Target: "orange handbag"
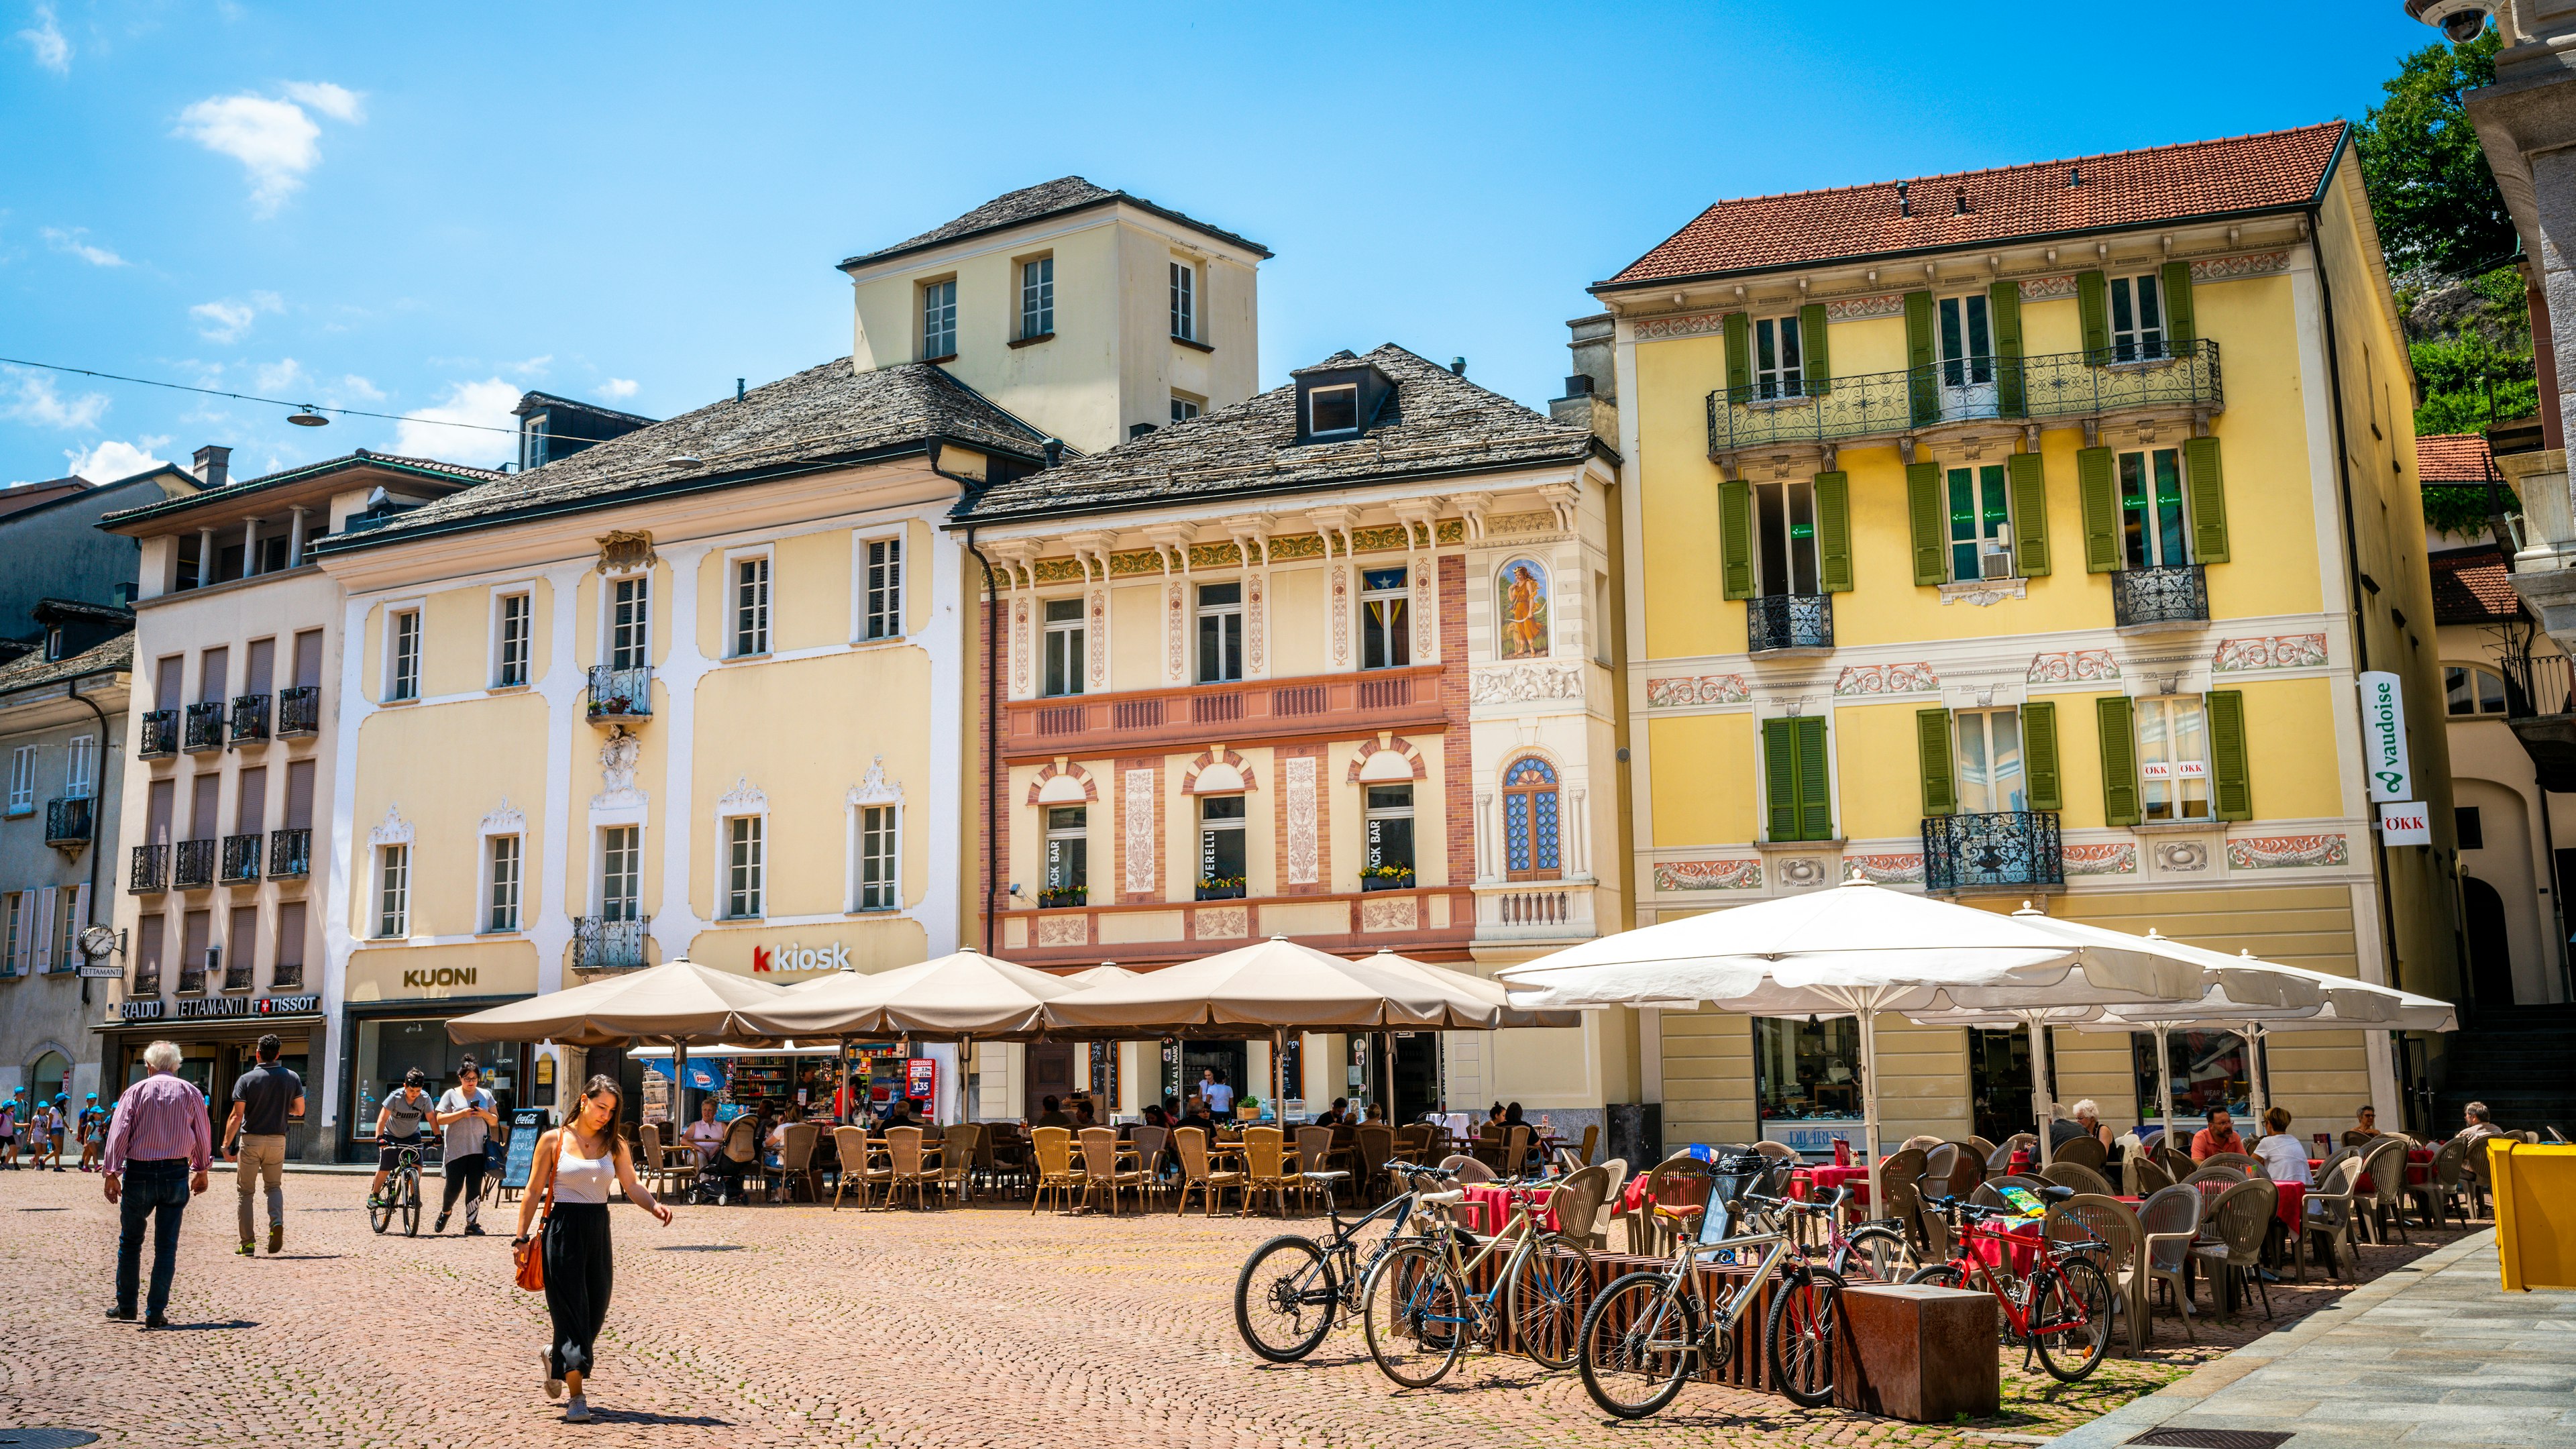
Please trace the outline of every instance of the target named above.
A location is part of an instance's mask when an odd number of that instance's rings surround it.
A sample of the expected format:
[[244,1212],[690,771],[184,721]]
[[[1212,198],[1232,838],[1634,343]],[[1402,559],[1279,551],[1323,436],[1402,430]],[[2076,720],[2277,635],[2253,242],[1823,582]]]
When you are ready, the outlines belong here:
[[555,1173],[559,1169],[562,1143],[561,1132],[558,1128],[556,1148],[550,1167],[546,1192],[532,1231],[525,1242],[514,1245],[515,1279],[517,1287],[532,1292],[541,1292],[545,1289],[542,1237],[553,1194]]

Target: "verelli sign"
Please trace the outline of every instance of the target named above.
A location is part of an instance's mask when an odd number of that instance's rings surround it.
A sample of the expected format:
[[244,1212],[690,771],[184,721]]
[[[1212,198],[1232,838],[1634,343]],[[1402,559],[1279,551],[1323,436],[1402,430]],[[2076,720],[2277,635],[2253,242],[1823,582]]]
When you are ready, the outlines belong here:
[[2408,801],[2414,798],[2406,736],[2401,680],[2397,674],[2383,671],[2365,671],[2359,677],[2369,799],[2374,802]]

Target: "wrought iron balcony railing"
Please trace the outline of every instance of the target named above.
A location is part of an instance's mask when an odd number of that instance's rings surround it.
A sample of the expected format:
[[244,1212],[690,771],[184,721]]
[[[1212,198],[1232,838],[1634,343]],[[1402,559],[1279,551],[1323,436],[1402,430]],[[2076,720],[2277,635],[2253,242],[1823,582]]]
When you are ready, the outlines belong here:
[[2054,811],[2016,811],[1924,817],[1921,826],[1926,890],[1934,893],[2009,887],[2062,886],[2064,882],[2059,817]]
[[268,851],[268,879],[290,879],[306,877],[309,873],[311,832],[309,828],[282,828],[270,832]]
[[158,997],[161,993],[161,972],[158,962],[141,962],[136,965],[129,996],[136,998]]
[[221,858],[221,881],[227,884],[254,882],[260,878],[261,836],[255,833],[223,836]]
[[265,743],[270,737],[270,716],[271,696],[264,693],[234,697],[231,705],[230,742],[235,748],[247,743]]
[[213,838],[178,840],[173,851],[173,884],[182,890],[209,888],[214,883],[218,841]]
[[271,991],[282,993],[295,991],[302,986],[302,963],[298,961],[281,961],[272,966]]
[[189,704],[185,707],[182,747],[187,753],[201,753],[222,750],[224,743],[224,731],[226,707],[220,700]]
[[319,686],[302,685],[283,688],[277,694],[275,733],[277,738],[309,737],[319,732]]
[[178,752],[179,720],[177,710],[164,709],[142,713],[139,717],[139,727],[136,737],[136,754],[144,758],[160,758],[173,756]]
[[639,920],[611,920],[585,916],[577,921],[573,966],[577,969],[591,971],[634,969],[645,965],[646,922]]
[[253,965],[247,961],[238,961],[227,958],[223,964],[221,989],[226,992],[247,992],[253,988]]
[[156,894],[167,890],[170,850],[167,845],[146,845],[133,847],[129,878],[129,894]]
[[178,976],[177,993],[181,995],[203,995],[207,973],[205,965],[201,962],[193,965],[182,963]]
[[2112,574],[2116,626],[2124,628],[2208,620],[2209,611],[2204,564],[2190,564],[2177,566],[2123,569]]
[[1711,455],[1782,443],[1823,443],[1878,435],[1893,436],[1944,423],[1984,419],[2085,418],[2129,409],[2182,407],[2215,411],[2224,407],[2217,343],[2204,339],[2164,347],[1954,360],[1906,370],[1831,378],[1824,392],[1778,397],[1779,387],[1716,388],[1706,398]]
[[596,665],[588,670],[587,717],[596,724],[620,724],[649,720],[652,714],[652,671],[649,665],[624,668]]
[[1748,600],[1748,652],[1759,653],[1789,649],[1828,649],[1833,647],[1833,624],[1830,594],[1811,595],[1765,595]]
[[58,847],[83,847],[95,838],[95,801],[88,796],[57,798],[49,801],[47,812],[47,844]]

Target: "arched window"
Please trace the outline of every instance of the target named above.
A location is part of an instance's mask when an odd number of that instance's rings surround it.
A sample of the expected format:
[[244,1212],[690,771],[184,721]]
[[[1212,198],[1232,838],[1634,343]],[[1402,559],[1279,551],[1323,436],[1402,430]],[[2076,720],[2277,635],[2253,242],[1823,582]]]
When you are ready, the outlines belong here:
[[2486,715],[2501,716],[2507,713],[2505,684],[2502,676],[2495,670],[2475,664],[2445,664],[2444,669],[2447,714],[2452,717]]
[[1553,768],[1542,758],[1527,755],[1508,766],[1503,776],[1503,810],[1506,872],[1509,879],[1550,879],[1560,874],[1558,781]]

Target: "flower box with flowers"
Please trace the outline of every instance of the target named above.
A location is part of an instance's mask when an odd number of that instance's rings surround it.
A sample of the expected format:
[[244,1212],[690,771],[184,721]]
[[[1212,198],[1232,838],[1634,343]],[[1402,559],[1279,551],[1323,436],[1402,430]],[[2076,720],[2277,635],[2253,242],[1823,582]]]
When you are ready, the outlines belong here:
[[1246,893],[1247,881],[1244,876],[1203,878],[1198,882],[1195,899],[1202,901],[1243,899]]
[[1044,887],[1039,891],[1038,904],[1041,909],[1055,909],[1081,906],[1087,904],[1087,886]]
[[1379,865],[1361,868],[1360,883],[1363,892],[1411,889],[1415,883],[1415,871],[1411,866]]

